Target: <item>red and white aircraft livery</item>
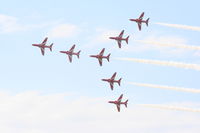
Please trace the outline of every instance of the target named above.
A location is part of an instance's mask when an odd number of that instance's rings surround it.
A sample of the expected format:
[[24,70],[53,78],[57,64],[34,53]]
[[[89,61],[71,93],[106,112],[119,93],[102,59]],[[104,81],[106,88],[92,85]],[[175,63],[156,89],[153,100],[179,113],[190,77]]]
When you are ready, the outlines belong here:
[[109,39],[113,39],[117,41],[119,48],[121,48],[121,43],[122,41],[126,41],[127,45],[128,43],[129,36],[125,38],[123,38],[124,30],[122,30],[120,34],[118,35],[120,36],[114,37],[109,37]]
[[38,44],[32,44],[32,46],[35,46],[40,48],[41,50],[42,55],[44,56],[45,52],[45,48],[49,48],[51,52],[52,50],[53,42],[51,45],[47,46],[46,43],[48,39],[48,37],[46,37],[43,41],[42,43]]
[[98,59],[100,66],[102,66],[102,62],[103,58],[107,59],[108,63],[109,61],[109,59],[111,54],[109,54],[106,56],[103,55],[105,50],[105,49],[104,47],[98,55],[90,55],[90,57],[93,57]]
[[120,83],[122,78],[118,79],[120,80],[115,80],[116,74],[118,73],[115,72],[110,79],[102,79],[102,81],[106,81],[109,82],[111,90],[113,90],[114,86],[114,83],[118,83],[119,87],[120,85]]
[[150,18],[146,19],[148,20],[143,20],[144,12],[140,15],[140,17],[136,19],[128,19],[131,21],[135,21],[138,25],[139,30],[141,30],[142,23],[146,23],[147,27],[148,25],[148,23]]
[[69,51],[60,51],[60,53],[62,53],[67,54],[69,59],[70,63],[72,62],[72,57],[73,55],[77,55],[78,59],[81,51],[81,50],[76,53],[74,51],[75,45],[73,45]]
[[109,103],[112,103],[116,105],[117,107],[118,112],[120,112],[120,105],[122,104],[126,105],[124,106],[127,107],[128,100],[127,100],[124,102],[121,101],[123,96],[123,94],[121,94],[119,98],[117,99],[119,100],[113,101],[109,101]]

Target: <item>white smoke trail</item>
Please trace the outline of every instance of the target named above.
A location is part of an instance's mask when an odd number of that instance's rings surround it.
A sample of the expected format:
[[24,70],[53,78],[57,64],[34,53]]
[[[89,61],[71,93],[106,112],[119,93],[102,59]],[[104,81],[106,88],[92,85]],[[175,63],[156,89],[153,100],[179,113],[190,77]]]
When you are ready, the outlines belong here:
[[200,50],[200,46],[194,46],[182,44],[177,44],[163,43],[158,42],[154,41],[150,41],[140,40],[136,40],[136,42],[144,43],[147,44],[151,44],[161,46],[172,47],[186,49],[196,50]]
[[200,93],[200,90],[191,88],[176,87],[166,86],[161,85],[149,84],[140,83],[132,82],[128,82],[128,83],[133,85],[145,87],[156,88],[162,89],[173,90],[184,92],[196,93]]
[[196,26],[192,26],[177,24],[173,24],[163,23],[157,22],[159,23],[154,23],[156,24],[164,26],[176,28],[183,29],[196,31],[200,31],[200,27]]
[[165,105],[150,104],[137,104],[137,105],[146,107],[155,108],[163,109],[172,110],[182,111],[193,112],[199,112],[200,114],[200,109],[195,109],[182,107],[178,107]]
[[114,58],[118,60],[131,61],[136,62],[149,64],[153,64],[167,66],[171,66],[180,68],[191,69],[195,70],[200,71],[200,65],[196,64],[188,64],[179,62],[167,61],[151,60],[147,59],[131,58]]

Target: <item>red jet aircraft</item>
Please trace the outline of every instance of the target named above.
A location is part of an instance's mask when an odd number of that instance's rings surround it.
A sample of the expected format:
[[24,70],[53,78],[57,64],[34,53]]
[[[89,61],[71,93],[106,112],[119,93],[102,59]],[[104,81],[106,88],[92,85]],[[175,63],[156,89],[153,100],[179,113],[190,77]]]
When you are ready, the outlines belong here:
[[124,30],[122,30],[120,34],[118,35],[120,36],[114,37],[109,37],[109,39],[113,39],[117,41],[119,48],[121,48],[121,43],[122,41],[126,41],[127,45],[128,43],[129,36],[125,38],[123,38]]
[[76,53],[74,51],[75,45],[73,45],[69,51],[60,51],[60,53],[63,53],[68,55],[70,63],[71,61],[72,63],[72,57],[73,55],[77,55],[78,59],[81,51],[81,50]]
[[139,30],[141,30],[142,23],[146,23],[147,27],[148,26],[149,18],[145,21],[144,19],[143,21],[144,11],[140,16],[139,18],[135,19],[128,19],[131,21],[135,21],[138,25]]
[[102,79],[102,81],[106,81],[109,82],[111,90],[113,90],[114,84],[114,83],[118,83],[119,87],[120,85],[120,83],[122,78],[118,79],[120,80],[115,80],[115,78],[117,73],[115,72],[110,79]]
[[46,37],[43,41],[42,43],[38,44],[32,44],[32,46],[35,46],[40,48],[41,50],[42,55],[44,56],[45,52],[45,48],[49,48],[51,52],[52,50],[53,42],[51,45],[47,46],[46,43],[48,39],[48,37]]
[[112,103],[116,105],[117,107],[118,112],[120,112],[120,105],[122,104],[126,105],[124,106],[127,107],[127,104],[128,100],[124,101],[126,102],[121,102],[123,95],[122,93],[119,98],[117,99],[119,100],[113,101],[109,101],[109,103]]
[[103,56],[105,49],[104,47],[98,55],[90,55],[90,57],[93,57],[98,59],[100,66],[102,66],[102,59],[104,58],[108,60],[109,63],[109,59],[111,54],[106,55],[108,56]]

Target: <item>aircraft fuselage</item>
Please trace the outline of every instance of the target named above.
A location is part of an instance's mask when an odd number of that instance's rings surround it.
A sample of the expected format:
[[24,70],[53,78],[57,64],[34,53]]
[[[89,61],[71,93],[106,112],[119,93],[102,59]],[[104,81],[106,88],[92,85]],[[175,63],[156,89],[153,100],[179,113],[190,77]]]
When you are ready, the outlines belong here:
[[113,39],[118,41],[122,40],[126,40],[126,38],[118,37],[109,37],[109,39]]
[[49,48],[51,47],[43,44],[32,44],[32,46],[35,46],[41,48]]
[[146,21],[145,20],[137,19],[130,19],[130,21],[134,21],[138,23],[146,23]]
[[108,58],[106,56],[98,55],[90,55],[90,57],[99,58],[97,59]]
[[102,79],[102,81],[106,81],[110,83],[119,82],[117,80],[111,79]]
[[116,104],[116,105],[125,104],[125,102],[113,101],[109,101],[109,103]]
[[74,53],[70,51],[60,51],[60,53],[62,53],[70,55],[77,55],[77,53]]

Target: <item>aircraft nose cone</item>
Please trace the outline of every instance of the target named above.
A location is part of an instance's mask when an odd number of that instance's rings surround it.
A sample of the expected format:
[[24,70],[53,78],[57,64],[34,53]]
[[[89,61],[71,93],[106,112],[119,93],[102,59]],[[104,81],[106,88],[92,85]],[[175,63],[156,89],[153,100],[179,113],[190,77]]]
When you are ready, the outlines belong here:
[[102,79],[102,81],[108,81],[106,79]]

